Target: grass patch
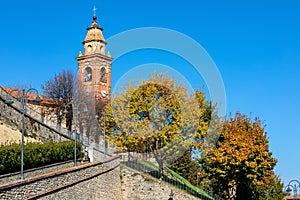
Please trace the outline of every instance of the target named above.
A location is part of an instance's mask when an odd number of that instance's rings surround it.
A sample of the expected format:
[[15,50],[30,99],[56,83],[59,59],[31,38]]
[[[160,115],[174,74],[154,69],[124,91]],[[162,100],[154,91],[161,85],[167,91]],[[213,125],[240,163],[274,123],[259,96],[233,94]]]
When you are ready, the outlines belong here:
[[[208,199],[213,199],[211,200],[215,199],[206,193],[206,192],[199,188],[193,185],[188,181],[184,178],[172,170],[167,167],[164,167],[164,171],[163,175],[162,180],[174,186],[179,189],[184,191],[194,196],[196,196],[202,198],[204,197]],[[152,163],[148,161],[145,161],[141,162],[127,162],[125,165],[134,169],[145,172],[156,178],[159,178],[159,170],[158,166],[157,166]],[[149,181],[151,179],[149,178],[145,178],[145,181]]]

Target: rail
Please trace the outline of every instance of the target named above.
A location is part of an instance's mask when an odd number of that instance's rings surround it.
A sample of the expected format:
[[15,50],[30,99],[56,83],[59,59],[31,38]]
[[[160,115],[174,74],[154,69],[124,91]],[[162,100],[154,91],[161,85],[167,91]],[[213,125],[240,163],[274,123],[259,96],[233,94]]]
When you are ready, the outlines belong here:
[[[25,115],[35,120],[40,123],[45,125],[49,127],[58,133],[65,136],[69,138],[74,138],[73,133],[68,131],[67,128],[62,126],[51,120],[46,118],[33,109],[28,107],[27,106]],[[88,138],[80,135],[78,141],[82,143],[86,147],[90,146],[95,150],[110,157],[114,154],[109,148],[105,149],[108,151],[105,151],[101,150],[100,145],[92,141]],[[21,113],[21,102],[17,99],[15,98],[6,91],[0,86],[0,97],[5,101],[9,96],[15,102],[9,106],[13,107],[16,110]],[[96,159],[100,161],[100,158]]]
[[[46,125],[53,129],[57,132],[61,133],[67,136],[68,131],[66,128],[59,125],[55,122],[46,118],[40,114],[36,111],[28,107],[26,107],[26,111],[25,115],[26,115],[41,123]],[[12,96],[1,87],[0,88],[0,94],[1,98],[5,100],[8,96],[9,97],[12,99],[13,99],[14,103],[10,105],[12,107],[21,112],[20,110],[21,106],[21,102],[17,99]]]

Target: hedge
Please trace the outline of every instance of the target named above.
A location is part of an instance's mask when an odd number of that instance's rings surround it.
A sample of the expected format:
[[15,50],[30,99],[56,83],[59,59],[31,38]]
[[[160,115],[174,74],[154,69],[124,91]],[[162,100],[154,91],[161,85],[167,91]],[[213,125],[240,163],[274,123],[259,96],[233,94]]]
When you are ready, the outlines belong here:
[[[74,159],[74,141],[64,141],[66,142],[52,143],[29,143],[25,144],[24,149],[24,170],[42,166],[55,163]],[[9,173],[16,172],[20,170],[21,162],[21,144],[13,143],[8,145],[0,145],[0,174],[4,174]],[[84,156],[82,145],[78,142],[76,146],[77,153],[76,155],[77,159],[83,158]]]

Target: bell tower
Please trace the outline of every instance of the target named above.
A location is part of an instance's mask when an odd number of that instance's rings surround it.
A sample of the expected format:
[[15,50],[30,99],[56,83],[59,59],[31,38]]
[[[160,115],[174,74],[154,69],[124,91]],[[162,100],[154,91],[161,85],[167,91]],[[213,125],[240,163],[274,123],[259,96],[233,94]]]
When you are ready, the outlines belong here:
[[78,57],[76,58],[78,62],[78,79],[79,91],[81,95],[88,99],[95,98],[95,102],[106,102],[110,100],[111,90],[111,65],[112,59],[109,52],[106,53],[106,42],[103,35],[103,28],[98,26],[96,13],[94,13],[93,20],[91,26],[87,28],[87,35],[82,43],[84,47],[84,54],[80,50]]

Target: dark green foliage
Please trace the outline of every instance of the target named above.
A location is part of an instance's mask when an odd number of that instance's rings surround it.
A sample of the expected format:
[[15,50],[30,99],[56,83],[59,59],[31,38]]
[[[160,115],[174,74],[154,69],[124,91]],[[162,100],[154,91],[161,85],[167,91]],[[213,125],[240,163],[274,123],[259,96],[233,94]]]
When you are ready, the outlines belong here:
[[187,150],[180,158],[176,160],[171,164],[168,167],[175,172],[186,179],[191,183],[194,185],[198,184],[197,183],[197,170],[198,166],[196,161],[193,161],[191,157],[191,151],[189,150]]
[[[29,143],[25,145],[24,150],[24,170],[28,169],[42,166],[55,163],[74,159],[74,141],[64,141],[66,142],[54,143]],[[20,170],[21,162],[21,144],[12,143],[14,144],[0,146],[0,174],[10,173],[15,172]],[[84,157],[82,145],[79,143],[77,143],[77,159]]]
[[283,187],[284,185],[279,176],[274,174],[274,175],[271,176],[268,181],[269,182],[267,185],[258,187],[257,190],[258,190],[257,194],[259,194],[254,198],[256,199],[263,200],[267,199],[278,200],[282,200],[284,197]]

